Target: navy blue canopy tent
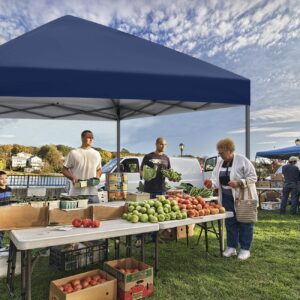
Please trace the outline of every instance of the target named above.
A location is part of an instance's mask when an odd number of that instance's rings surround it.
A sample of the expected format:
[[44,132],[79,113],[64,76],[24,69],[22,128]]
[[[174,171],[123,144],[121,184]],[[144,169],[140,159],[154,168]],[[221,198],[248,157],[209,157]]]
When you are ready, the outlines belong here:
[[297,145],[293,146],[284,148],[276,149],[268,151],[264,151],[258,152],[257,151],[256,156],[268,158],[273,159],[282,159],[286,160],[291,156],[295,156],[299,157],[300,155],[300,145]]
[[246,149],[249,149],[250,80],[210,64],[160,45],[108,27],[72,16],[65,16],[46,24],[0,46],[0,116],[4,118],[37,118],[73,120],[117,120],[118,151],[120,147],[120,120],[144,117],[212,109],[241,105],[246,106]]

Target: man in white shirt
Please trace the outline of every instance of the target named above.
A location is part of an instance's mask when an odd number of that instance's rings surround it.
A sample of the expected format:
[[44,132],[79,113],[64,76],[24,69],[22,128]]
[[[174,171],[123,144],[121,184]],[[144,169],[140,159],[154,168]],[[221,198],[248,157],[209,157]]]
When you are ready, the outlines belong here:
[[74,196],[81,195],[85,195],[89,196],[89,203],[98,203],[99,201],[97,190],[97,187],[95,186],[80,188],[74,186],[74,184],[80,180],[86,180],[90,178],[100,178],[102,172],[101,157],[99,152],[92,148],[93,138],[94,140],[93,134],[90,130],[86,130],[81,133],[81,137],[82,143],[81,147],[71,150],[66,159],[63,168],[62,172],[64,176],[68,178],[71,182],[71,187],[68,195]]

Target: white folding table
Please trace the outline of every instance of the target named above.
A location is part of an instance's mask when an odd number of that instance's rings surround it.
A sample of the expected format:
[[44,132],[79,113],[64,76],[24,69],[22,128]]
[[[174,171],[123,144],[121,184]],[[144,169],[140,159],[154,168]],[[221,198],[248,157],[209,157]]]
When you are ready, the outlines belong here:
[[[69,226],[71,229],[67,231],[62,231],[57,229],[67,226],[48,227],[13,230],[10,233],[11,247],[21,251],[21,299],[31,300],[31,284],[32,262],[32,258],[31,251],[34,249],[62,245],[72,243],[82,242],[103,239],[114,238],[124,236],[128,237],[132,235],[141,234],[142,236],[142,242],[141,251],[142,261],[144,258],[144,241],[143,234],[145,233],[154,232],[159,230],[159,225],[150,223],[133,223],[120,219],[104,221],[102,221],[100,228],[75,228]],[[13,290],[12,282],[8,282],[9,288]],[[9,259],[15,254],[11,253]],[[12,279],[8,276],[7,280]]]

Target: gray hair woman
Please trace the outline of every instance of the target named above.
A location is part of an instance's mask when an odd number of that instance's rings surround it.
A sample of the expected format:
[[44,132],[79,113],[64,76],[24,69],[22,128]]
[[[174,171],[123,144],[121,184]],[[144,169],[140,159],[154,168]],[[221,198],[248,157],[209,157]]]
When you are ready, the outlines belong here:
[[229,257],[237,255],[237,248],[240,244],[240,251],[238,257],[241,260],[247,260],[250,256],[250,249],[253,238],[253,224],[251,223],[247,224],[238,222],[236,218],[234,202],[238,198],[241,188],[250,187],[252,195],[256,200],[258,198],[255,186],[251,184],[257,182],[257,177],[255,169],[253,165],[245,156],[235,153],[235,146],[233,140],[226,138],[221,140],[217,144],[217,150],[220,157],[214,170],[211,179],[205,181],[206,187],[218,189],[220,201],[227,211],[230,211],[234,213],[234,217],[226,219],[225,221],[227,236],[227,248],[223,253],[223,257]]

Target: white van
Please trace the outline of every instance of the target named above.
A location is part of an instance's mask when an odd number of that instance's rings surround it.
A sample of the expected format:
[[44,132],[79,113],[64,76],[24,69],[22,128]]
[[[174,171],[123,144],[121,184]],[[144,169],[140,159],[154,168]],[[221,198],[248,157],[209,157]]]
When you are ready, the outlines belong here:
[[[167,180],[169,186],[177,186],[181,183],[185,183],[190,184],[197,187],[202,187],[204,178],[199,161],[195,158],[175,157],[170,157],[171,168],[178,172],[182,174],[182,180],[179,182],[170,182]],[[133,156],[128,157],[122,157],[120,160],[120,168],[121,172],[127,173],[128,177],[128,192],[136,192],[138,187],[141,180],[139,172],[143,157]],[[117,160],[115,157],[102,167],[102,174],[100,180],[99,188],[104,189],[105,185],[105,174],[110,173],[117,172]]]

